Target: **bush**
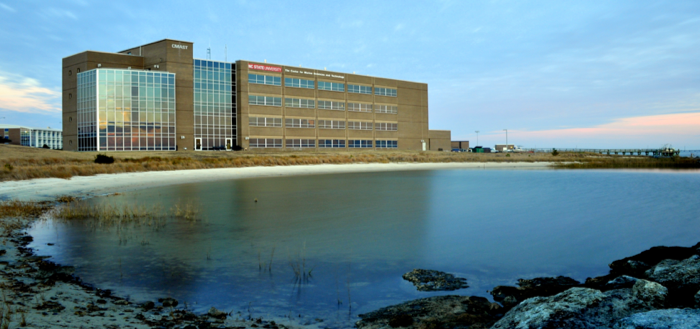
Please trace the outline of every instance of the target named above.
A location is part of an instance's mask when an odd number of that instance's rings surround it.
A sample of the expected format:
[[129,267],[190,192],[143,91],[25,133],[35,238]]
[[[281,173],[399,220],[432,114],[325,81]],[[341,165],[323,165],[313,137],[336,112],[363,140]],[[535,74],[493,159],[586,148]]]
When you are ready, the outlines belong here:
[[239,145],[235,145],[231,148],[235,151],[240,151],[244,149]]
[[95,157],[94,163],[101,164],[111,164],[115,162],[114,157],[105,155],[103,154],[97,154]]
[[560,155],[559,154],[559,153],[554,147],[553,150],[551,154],[554,156]]
[[510,157],[511,156],[508,152],[508,154],[506,154],[506,157]]
[[4,168],[8,171],[12,171],[14,168],[11,164],[7,163],[4,166]]

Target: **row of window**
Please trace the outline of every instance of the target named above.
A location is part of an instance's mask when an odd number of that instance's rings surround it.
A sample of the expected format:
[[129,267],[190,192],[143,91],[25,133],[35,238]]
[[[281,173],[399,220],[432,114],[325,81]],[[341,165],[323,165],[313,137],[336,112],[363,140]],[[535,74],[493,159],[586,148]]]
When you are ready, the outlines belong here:
[[[248,74],[248,82],[252,84],[260,84],[276,86],[281,86],[281,77],[258,74]],[[314,80],[310,80],[294,78],[285,78],[285,86],[290,87],[310,89],[314,89]],[[334,91],[341,92],[345,92],[345,83],[318,81],[318,90]],[[372,95],[372,87],[370,86],[348,84],[347,92]],[[397,89],[380,87],[374,87],[375,95],[397,97]]]
[[[277,106],[281,106],[283,98],[271,96],[249,95],[249,105]],[[285,98],[284,100],[285,107],[296,108],[303,108],[312,109],[316,108],[316,103],[313,99],[290,98]],[[330,101],[318,100],[318,109],[335,110],[345,110],[345,103],[337,101]],[[364,103],[347,103],[348,107],[348,111],[363,112],[372,112],[373,106],[372,104]],[[397,106],[387,105],[375,105],[375,113],[383,113],[396,114],[398,113]]]
[[[249,125],[257,127],[282,127],[282,118],[249,117]],[[314,128],[316,120],[310,119],[285,118],[285,127],[290,128]],[[345,129],[346,125],[346,121],[328,120],[318,120],[318,127],[321,129]],[[355,121],[349,121],[347,124],[347,128],[353,130],[373,130],[373,122]],[[397,123],[388,123],[376,122],[374,125],[374,129],[380,131],[397,131],[398,125]]]
[[[348,141],[340,139],[320,139],[318,142],[318,148],[345,148],[346,146],[350,148],[372,148],[373,146],[377,148],[397,148],[399,143],[395,140],[376,140],[373,144],[373,140],[348,140]],[[249,141],[249,148],[282,148],[282,139],[262,138],[251,138]],[[316,139],[286,139],[284,144],[286,148],[316,148]]]

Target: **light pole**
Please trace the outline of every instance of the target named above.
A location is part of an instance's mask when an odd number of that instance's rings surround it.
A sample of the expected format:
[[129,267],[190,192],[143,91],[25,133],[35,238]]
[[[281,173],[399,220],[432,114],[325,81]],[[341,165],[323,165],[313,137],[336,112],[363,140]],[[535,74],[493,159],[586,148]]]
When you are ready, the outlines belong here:
[[506,144],[505,149],[507,152],[508,148],[508,130],[506,129],[502,129],[505,131],[506,135]]
[[475,146],[479,146],[478,143],[479,145],[478,138],[479,131],[475,131],[477,135],[477,142]]

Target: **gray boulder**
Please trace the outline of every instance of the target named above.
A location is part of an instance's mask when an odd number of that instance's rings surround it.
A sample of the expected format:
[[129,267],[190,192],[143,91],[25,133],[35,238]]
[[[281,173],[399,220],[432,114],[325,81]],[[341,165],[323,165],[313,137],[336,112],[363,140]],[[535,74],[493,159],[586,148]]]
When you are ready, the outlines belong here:
[[632,288],[610,290],[604,293],[598,290],[587,288],[573,288],[550,297],[536,297],[525,300],[507,313],[504,317],[494,324],[492,329],[507,328],[529,329],[534,328],[606,328],[611,326],[619,319],[635,313],[649,311],[663,306],[667,295],[667,289],[659,284],[654,282],[638,279]]
[[639,279],[629,276],[625,275],[622,275],[606,283],[605,288],[608,289],[613,289],[630,288],[634,286],[634,285]]
[[694,309],[663,309],[633,314],[618,321],[613,328],[618,329],[683,329],[700,328],[700,310]]
[[660,262],[645,272],[648,278],[663,285],[669,289],[669,301],[670,306],[674,306],[691,307],[695,306],[695,294],[700,288],[700,256],[694,255],[689,258],[679,261],[680,260],[667,259]]

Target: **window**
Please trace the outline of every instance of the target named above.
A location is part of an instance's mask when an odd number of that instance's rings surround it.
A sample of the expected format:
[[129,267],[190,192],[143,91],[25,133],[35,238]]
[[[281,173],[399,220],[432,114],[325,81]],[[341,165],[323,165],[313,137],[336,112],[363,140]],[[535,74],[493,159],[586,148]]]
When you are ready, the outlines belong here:
[[265,96],[249,95],[249,105],[277,106],[281,108],[281,97]]
[[314,109],[315,107],[315,101],[311,99],[305,99],[289,98],[285,98],[285,107],[298,108],[303,108]]
[[370,94],[372,94],[372,87],[370,86],[354,85],[350,85],[349,83],[348,88],[348,92],[351,93]]
[[328,101],[323,101],[319,100],[318,103],[318,108],[320,109],[333,110],[344,110],[345,104],[344,102]]
[[313,80],[309,80],[292,78],[285,78],[285,86],[287,87],[304,88],[310,89],[314,89],[314,82]]
[[382,123],[378,122],[376,123],[375,124],[375,130],[392,131],[397,131],[397,123]]
[[314,128],[315,126],[315,120],[311,119],[302,119],[286,118],[285,121],[285,126],[288,128]]
[[327,120],[318,120],[318,125],[320,129],[345,129],[345,121]]
[[396,89],[377,87],[375,87],[375,95],[386,96],[397,97],[397,91]]
[[376,143],[376,147],[379,148],[397,148],[397,141],[395,140],[377,140]]
[[253,74],[249,74],[249,78],[248,82],[254,84],[261,84],[277,86],[281,86],[281,77],[264,75]]
[[249,141],[249,147],[252,148],[282,148],[282,139],[271,139],[255,138],[251,138]]
[[330,139],[326,139],[322,140],[317,141],[319,142],[318,147],[321,148],[345,148],[346,144],[346,140]]
[[349,140],[348,143],[348,147],[351,148],[371,148],[372,146],[372,140]]
[[286,140],[285,144],[286,148],[315,148],[315,140],[313,139],[286,139]]
[[372,130],[372,122],[354,121],[349,121],[348,124],[348,129],[357,130]]
[[318,81],[318,89],[321,90],[335,91],[344,92],[345,90],[345,85],[341,83],[330,82]]
[[397,108],[397,106],[391,105],[375,105],[375,113],[381,113],[396,114],[398,113]]
[[277,118],[257,117],[249,117],[249,125],[251,126],[264,127],[281,127],[282,125],[282,118]]
[[372,110],[372,104],[358,103],[348,103],[348,111],[365,112],[371,112]]

